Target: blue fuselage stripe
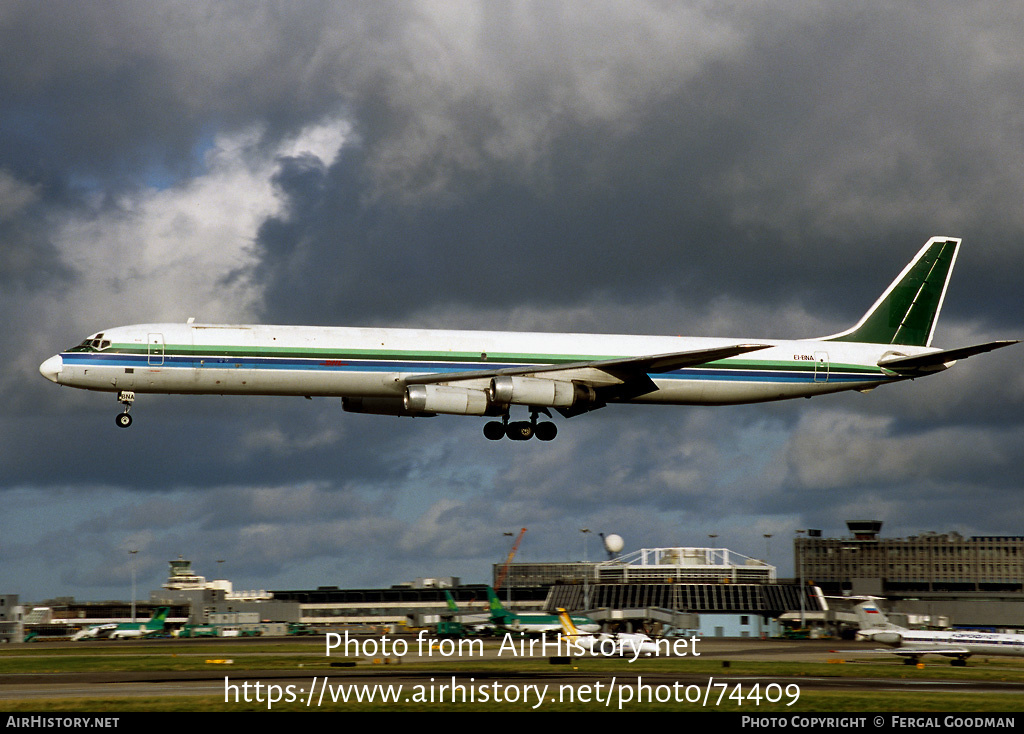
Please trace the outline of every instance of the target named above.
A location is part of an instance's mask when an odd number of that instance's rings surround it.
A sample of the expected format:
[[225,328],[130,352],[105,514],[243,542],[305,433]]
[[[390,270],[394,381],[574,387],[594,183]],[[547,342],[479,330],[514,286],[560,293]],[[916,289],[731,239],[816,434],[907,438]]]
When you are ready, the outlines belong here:
[[[264,371],[281,370],[320,372],[443,374],[494,370],[531,366],[530,362],[449,362],[397,360],[335,359],[284,357],[223,356],[65,352],[61,356],[65,364],[86,367],[202,369],[239,369]],[[796,383],[827,382],[878,382],[890,379],[876,371],[853,372],[833,370],[828,372],[803,369],[795,371],[791,369],[711,368],[702,366],[685,368],[663,373],[650,373],[651,379],[664,379]]]

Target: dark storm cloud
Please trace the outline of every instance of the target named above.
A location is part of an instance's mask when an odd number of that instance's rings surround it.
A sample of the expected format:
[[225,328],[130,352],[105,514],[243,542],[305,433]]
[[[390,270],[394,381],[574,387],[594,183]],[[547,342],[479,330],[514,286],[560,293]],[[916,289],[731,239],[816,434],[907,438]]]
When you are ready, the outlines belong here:
[[[395,436],[413,436],[420,421],[370,421],[343,413],[339,400],[310,401],[257,398],[236,404],[223,398],[165,399],[145,398],[145,417],[137,404],[138,424],[113,443],[109,432],[93,430],[98,421],[112,428],[114,417],[121,409],[112,395],[102,394],[78,404],[85,412],[56,420],[53,413],[17,420],[9,418],[0,421],[7,438],[0,450],[6,487],[29,483],[59,487],[64,481],[83,481],[129,487],[136,491],[167,490],[182,486],[224,485],[255,480],[259,484],[345,476],[346,480],[374,484],[400,481],[408,474],[413,458],[395,455],[384,461],[376,448]],[[47,448],[60,446],[62,460],[54,463]]]
[[255,121],[272,122],[277,131],[292,129],[303,120],[322,114],[323,84],[316,69],[308,68],[311,50],[317,47],[325,27],[322,21],[334,3],[304,3],[299,13],[281,12],[273,6],[234,2],[208,4],[183,2],[148,4],[106,0],[85,5],[50,2],[8,5],[0,13],[0,40],[8,60],[0,71],[0,86],[6,100],[0,115],[5,133],[0,142],[0,157],[17,171],[28,169],[50,180],[100,182],[107,188],[135,185],[156,173],[177,177],[192,174],[200,163],[194,152],[213,131],[249,126]]
[[[355,86],[344,91],[358,139],[328,170],[307,170],[303,161],[284,161],[278,183],[288,209],[260,230],[258,280],[266,285],[268,320],[338,323],[350,319],[416,320],[417,310],[448,300],[475,307],[528,302],[559,304],[600,293],[636,300],[651,292],[669,292],[695,304],[727,290],[753,302],[797,298],[833,315],[856,319],[926,238],[939,232],[966,236],[969,255],[990,266],[987,287],[965,279],[958,296],[964,318],[982,314],[1005,325],[1019,323],[1023,307],[1009,295],[1018,251],[1001,245],[1022,223],[1011,213],[1024,190],[1018,169],[990,139],[1012,137],[1018,124],[1003,113],[1016,93],[1012,77],[986,66],[985,48],[954,43],[966,31],[949,32],[953,17],[891,10],[869,13],[836,9],[754,30],[755,20],[732,20],[748,42],[728,56],[714,54],[678,79],[666,76],[643,104],[610,120],[594,116],[585,100],[571,99],[556,118],[545,111],[558,83],[585,81],[557,62],[551,80],[531,79],[530,93],[468,84],[456,103],[443,96],[456,83],[433,65],[378,68],[386,94]],[[531,113],[544,117],[543,135],[531,130],[532,155],[493,145],[518,130]],[[543,33],[531,25],[510,56],[528,56]],[[632,89],[609,84],[600,90],[615,102],[629,101]],[[981,305],[981,295],[994,292],[1002,307],[994,312]],[[477,48],[483,77],[496,54]],[[504,94],[521,104],[502,119]]]
[[0,249],[0,298],[23,288],[33,290],[56,283],[66,284],[71,280],[72,272],[61,260],[50,238],[45,204],[46,194],[42,185],[20,180],[4,167],[0,157]]

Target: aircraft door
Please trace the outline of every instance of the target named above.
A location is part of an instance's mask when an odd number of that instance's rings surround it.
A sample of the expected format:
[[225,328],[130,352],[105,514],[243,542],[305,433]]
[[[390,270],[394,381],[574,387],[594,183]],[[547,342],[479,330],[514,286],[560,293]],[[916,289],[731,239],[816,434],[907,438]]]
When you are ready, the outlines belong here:
[[147,339],[147,361],[150,366],[163,366],[165,357],[165,347],[164,338],[162,333],[149,333]]
[[815,361],[815,365],[814,382],[828,382],[830,365],[829,361],[828,352],[818,351],[814,353]]

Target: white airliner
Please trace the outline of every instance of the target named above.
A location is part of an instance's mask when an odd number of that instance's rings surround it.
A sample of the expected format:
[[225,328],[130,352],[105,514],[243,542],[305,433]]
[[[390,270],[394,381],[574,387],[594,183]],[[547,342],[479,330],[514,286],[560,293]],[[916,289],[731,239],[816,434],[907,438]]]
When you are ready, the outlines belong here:
[[571,655],[580,655],[586,652],[596,655],[612,656],[610,655],[627,656],[634,660],[641,656],[659,655],[658,645],[645,633],[589,633],[581,632],[564,609],[558,609],[563,638],[569,646]]
[[955,666],[965,666],[967,658],[974,654],[1024,656],[1024,634],[978,632],[963,630],[953,631],[910,630],[891,623],[873,601],[867,601],[855,606],[861,629],[857,634],[858,640],[869,640],[892,647],[894,649],[877,651],[895,654],[903,657],[906,664],[916,664],[924,654],[935,654],[953,658],[950,663]]
[[135,639],[147,637],[163,631],[167,617],[171,611],[169,607],[158,608],[147,622],[131,623],[109,623],[91,626],[79,631],[72,636],[70,640],[77,641],[99,639]]
[[[487,439],[553,439],[557,431],[554,422],[536,422],[553,407],[568,418],[615,403],[657,403],[677,405],[726,405],[779,400],[852,390],[863,391],[947,369],[956,360],[1016,343],[1003,340],[945,351],[930,345],[961,240],[937,236],[929,241],[856,325],[845,332],[810,340],[790,340],[333,327],[168,323],[115,327],[93,334],[78,345],[47,359],[39,369],[44,377],[61,385],[115,393],[124,407],[115,422],[124,429],[133,423],[129,411],[137,393],[282,395],[341,397],[343,408],[350,412],[419,417],[447,414],[497,417],[483,427]],[[509,422],[511,406],[524,406],[531,420]]]
[[[563,628],[562,609],[557,616],[538,612],[525,612],[513,613],[505,608],[492,587],[488,586],[487,593],[491,623],[500,628],[516,632],[537,633],[556,631]],[[571,624],[587,632],[595,632],[600,629],[600,625],[584,615],[569,618]]]

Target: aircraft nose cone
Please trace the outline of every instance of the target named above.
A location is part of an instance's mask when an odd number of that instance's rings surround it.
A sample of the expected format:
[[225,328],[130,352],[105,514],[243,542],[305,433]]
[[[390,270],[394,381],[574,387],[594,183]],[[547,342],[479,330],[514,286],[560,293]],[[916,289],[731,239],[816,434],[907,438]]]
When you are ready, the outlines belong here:
[[60,355],[54,355],[41,364],[39,370],[42,375],[47,379],[55,383],[58,381],[58,377],[62,369],[63,365],[62,359]]

